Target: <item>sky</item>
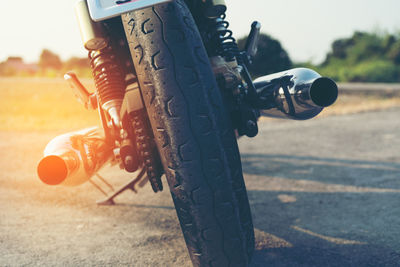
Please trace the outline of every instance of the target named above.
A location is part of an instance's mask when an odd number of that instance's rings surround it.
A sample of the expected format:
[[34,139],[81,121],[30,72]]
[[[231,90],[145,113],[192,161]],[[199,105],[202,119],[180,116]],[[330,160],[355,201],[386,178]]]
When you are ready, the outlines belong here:
[[[294,62],[312,61],[319,64],[324,58],[334,40],[340,38],[350,37],[355,30],[400,32],[400,0],[246,0],[225,0],[228,7],[227,17],[236,38],[242,37],[248,34],[252,20],[256,20],[262,23],[262,32],[269,34],[280,41]],[[4,61],[8,56],[21,56],[28,62],[37,61],[41,52],[45,48],[49,49],[58,54],[65,60],[73,56],[85,57],[87,53],[83,47],[73,8],[76,0],[42,0],[38,1],[26,0],[3,1],[0,11],[0,61]]]

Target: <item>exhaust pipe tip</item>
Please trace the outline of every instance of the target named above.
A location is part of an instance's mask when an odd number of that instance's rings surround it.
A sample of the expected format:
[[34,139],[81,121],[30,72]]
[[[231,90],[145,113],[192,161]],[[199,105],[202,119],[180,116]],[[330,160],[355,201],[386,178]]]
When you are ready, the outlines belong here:
[[66,163],[61,157],[53,155],[51,155],[42,159],[39,163],[37,169],[38,175],[41,181],[49,185],[58,185],[60,184],[67,178],[68,174],[68,168]]
[[318,115],[324,108],[334,104],[338,97],[338,87],[332,79],[326,77],[322,77],[316,72],[310,69],[304,68],[296,68],[289,70],[264,76],[257,79],[254,82],[258,95],[262,97],[262,101],[266,108],[263,112],[263,116],[279,118],[283,118],[287,117],[296,120],[305,120],[310,119]]
[[327,107],[333,104],[337,100],[338,96],[338,88],[336,84],[332,79],[324,77],[320,77],[315,80],[312,84],[310,90],[310,97],[313,103],[314,103],[318,106],[323,107]]

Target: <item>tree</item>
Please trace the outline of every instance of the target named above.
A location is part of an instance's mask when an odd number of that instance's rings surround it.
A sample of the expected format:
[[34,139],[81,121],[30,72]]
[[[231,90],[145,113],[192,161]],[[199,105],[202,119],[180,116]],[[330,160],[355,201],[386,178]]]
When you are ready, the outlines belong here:
[[373,60],[380,60],[389,59],[395,61],[397,58],[398,44],[400,40],[394,36],[389,34],[381,35],[376,33],[360,32],[356,32],[349,38],[339,39],[334,41],[332,44],[332,51],[327,56],[323,65],[327,65],[334,61],[344,61],[348,64],[356,64],[364,61]]
[[[257,48],[258,48],[257,54],[253,60],[252,64],[249,68],[250,73],[254,76],[257,77],[289,69],[292,67],[292,62],[288,54],[281,45],[279,41],[265,34],[260,34],[260,36]],[[238,42],[239,49],[244,50],[247,38],[240,38]]]
[[72,57],[64,63],[64,68],[67,69],[86,69],[90,68],[90,60],[88,57],[82,58],[74,57]]
[[387,54],[389,59],[393,61],[395,64],[400,65],[400,40],[398,40],[392,44]]
[[60,70],[62,67],[62,61],[61,61],[59,56],[56,54],[47,49],[44,49],[41,54],[40,56],[39,63],[40,68],[45,69],[53,69]]
[[5,62],[1,62],[0,65],[0,76],[13,76],[17,74],[17,73],[16,69],[11,66]]
[[370,82],[400,82],[400,35],[395,35],[387,33],[367,32],[355,32],[351,37],[335,40],[332,44],[332,49],[328,54],[325,61],[318,67],[321,74],[329,76],[339,81]]

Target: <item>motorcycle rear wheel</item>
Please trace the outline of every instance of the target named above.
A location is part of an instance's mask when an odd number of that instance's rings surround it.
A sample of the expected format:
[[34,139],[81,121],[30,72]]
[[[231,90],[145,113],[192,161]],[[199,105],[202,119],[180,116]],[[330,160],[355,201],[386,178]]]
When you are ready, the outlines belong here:
[[184,2],[179,0],[124,14],[122,19],[143,98],[162,160],[168,183],[189,253],[194,266],[248,266],[254,248],[254,235],[250,209],[243,177],[237,143],[209,62],[202,41],[192,17]]

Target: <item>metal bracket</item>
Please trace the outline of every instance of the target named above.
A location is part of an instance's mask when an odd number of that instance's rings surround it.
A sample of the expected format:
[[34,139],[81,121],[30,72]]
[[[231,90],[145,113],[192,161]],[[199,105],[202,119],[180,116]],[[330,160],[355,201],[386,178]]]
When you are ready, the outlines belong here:
[[[109,189],[105,190],[97,183],[91,179],[89,181],[94,187],[106,196],[106,198],[98,201],[97,202],[98,205],[115,205],[114,198],[116,197],[125,191],[129,189],[136,193],[137,193],[137,191],[138,187],[142,187],[147,183],[148,179],[145,175],[146,171],[143,167],[134,178],[129,181],[129,182],[117,189],[113,189],[115,188],[107,182],[104,178],[97,174],[96,173],[96,177]],[[108,194],[107,191],[112,191]]]
[[79,80],[75,73],[71,72],[69,72],[64,75],[64,78],[69,84],[79,102],[83,104],[84,105],[86,109],[93,110],[97,108],[97,98],[95,93],[91,94],[88,91]]

